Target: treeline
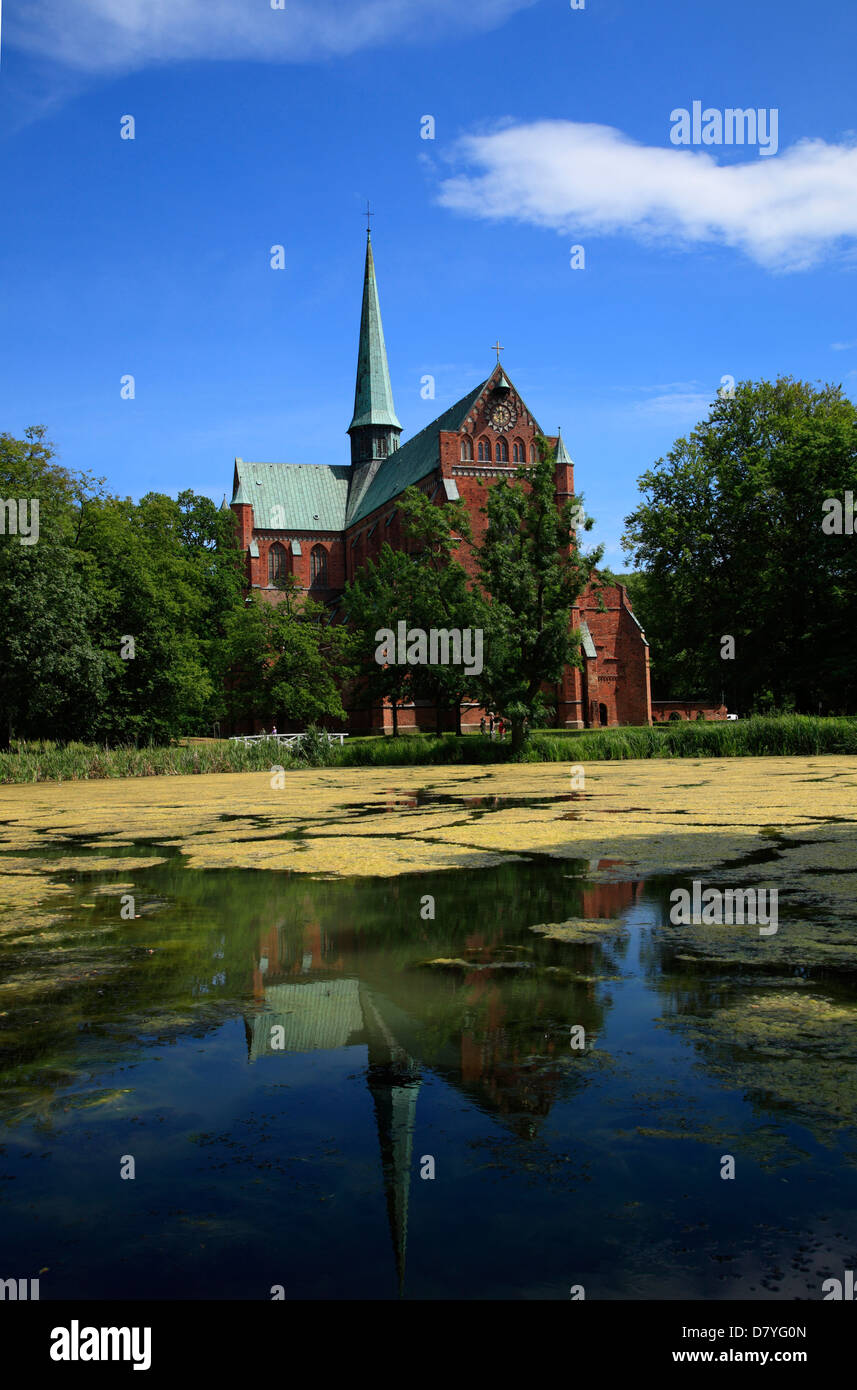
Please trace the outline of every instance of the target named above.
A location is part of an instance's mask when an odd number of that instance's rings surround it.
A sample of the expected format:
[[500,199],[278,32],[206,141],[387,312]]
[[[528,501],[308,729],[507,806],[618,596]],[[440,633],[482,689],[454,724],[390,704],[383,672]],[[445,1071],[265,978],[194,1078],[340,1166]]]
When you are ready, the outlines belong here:
[[[553,452],[540,440],[540,462],[512,481],[486,490],[487,534],[475,552],[464,504],[435,507],[415,488],[403,496],[407,549],[395,552],[387,544],[344,593],[339,618],[288,579],[276,605],[244,592],[243,557],[237,547],[233,513],[190,491],[147,494],[137,503],[107,493],[103,481],[62,468],[41,427],[28,430],[23,440],[0,434],[0,496],[10,504],[0,543],[0,742],[39,739],[117,744],[164,743],[179,735],[210,734],[219,722],[250,718],[302,724],[345,719],[344,692],[353,704],[428,698],[442,711],[455,710],[466,695],[502,712],[511,723],[513,749],[520,749],[526,729],[548,722],[553,711],[542,687],[560,679],[565,664],[579,662],[579,635],[568,628],[571,607],[590,578],[600,552],[584,555],[570,529],[576,498],[556,508]],[[479,630],[479,662],[379,660],[377,631],[411,629]],[[10,519],[15,499],[38,502],[37,534],[24,536]]]
[[[148,494],[136,502],[107,493],[103,481],[62,468],[41,427],[22,439],[0,436],[0,743],[41,738],[119,744],[162,743],[250,717],[285,725],[346,720],[346,709],[389,699],[395,715],[402,703],[426,699],[438,710],[438,729],[454,727],[462,699],[473,698],[510,720],[513,750],[519,751],[527,730],[551,723],[550,689],[568,664],[580,664],[579,635],[569,629],[570,608],[596,573],[601,551],[583,552],[571,526],[580,497],[556,507],[553,452],[541,439],[538,464],[485,489],[485,534],[474,547],[467,508],[459,502],[435,507],[415,488],[402,497],[405,549],[385,547],[345,589],[336,616],[289,580],[277,605],[246,593],[233,513],[190,491]],[[638,571],[625,579],[651,647],[654,698],[722,700],[735,712],[851,713],[857,709],[857,540],[853,507],[857,491],[857,409],[838,386],[818,387],[783,377],[775,382],[744,383],[712,405],[709,416],[640,478],[642,500],[626,521],[625,548]],[[402,622],[411,630],[479,631],[479,648],[468,661],[379,659],[378,631],[397,633]],[[26,509],[37,498],[38,518]]]
[[857,711],[857,537],[854,533],[854,500],[857,496],[857,409],[838,385],[818,387],[783,376],[775,382],[741,382],[733,397],[718,398],[704,421],[639,479],[643,500],[626,521],[625,549],[639,570],[624,580],[651,647],[654,698],[723,698],[730,709],[743,715],[756,712],[851,713]]
[[0,434],[0,494],[5,499],[38,499],[38,538],[23,545],[7,524],[0,545],[0,739],[40,737],[113,741],[162,740],[179,731],[206,730],[224,710],[223,686],[228,656],[223,643],[226,619],[242,602],[240,565],[232,540],[233,518],[206,498],[185,490],[176,500],[150,492],[137,503],[106,493],[102,481],[61,467],[42,428],[31,428],[23,440]]

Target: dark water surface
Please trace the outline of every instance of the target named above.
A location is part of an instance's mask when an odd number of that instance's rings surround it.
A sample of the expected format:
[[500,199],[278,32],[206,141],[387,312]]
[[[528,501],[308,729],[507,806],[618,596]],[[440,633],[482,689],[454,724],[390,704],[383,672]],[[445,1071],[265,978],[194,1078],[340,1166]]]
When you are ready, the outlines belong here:
[[[583,1284],[587,1298],[821,1298],[821,1280],[857,1266],[857,1177],[853,1133],[827,1125],[789,1089],[752,1084],[753,1065],[734,1043],[704,1023],[750,991],[806,988],[796,979],[696,964],[675,953],[663,924],[666,883],[591,883],[588,865],[540,859],[488,869],[365,880],[314,880],[284,873],[187,870],[173,850],[166,865],[116,873],[64,874],[79,896],[72,922],[1,947],[0,1029],[0,1277],[40,1277],[41,1298],[268,1298],[277,1284],[288,1298],[559,1298]],[[533,932],[531,926],[579,917],[615,919],[615,927],[593,944],[558,942]],[[139,920],[121,921],[118,896],[93,893],[96,886],[132,882]],[[824,979],[823,996],[854,1003],[853,982]],[[736,1180],[721,1179],[721,1156],[736,1159]],[[435,920],[420,916],[426,894],[435,899]],[[587,1047],[572,1047],[572,1028],[583,1025]],[[130,1156],[135,1179],[120,1178]]]

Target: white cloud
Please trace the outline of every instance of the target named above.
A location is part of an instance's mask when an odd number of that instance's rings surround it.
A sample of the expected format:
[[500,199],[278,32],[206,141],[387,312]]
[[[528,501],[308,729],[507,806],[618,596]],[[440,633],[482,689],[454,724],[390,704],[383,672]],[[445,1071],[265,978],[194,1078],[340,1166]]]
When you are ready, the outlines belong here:
[[691,380],[657,384],[652,386],[635,387],[622,389],[642,390],[662,395],[667,393],[674,394],[692,394],[701,384],[697,379]]
[[852,341],[838,342],[831,344],[832,351],[843,351],[857,348],[857,340]]
[[735,247],[768,269],[799,270],[813,265],[840,242],[857,240],[857,142],[829,144],[820,139],[803,140],[777,156],[720,164],[709,152],[638,144],[613,127],[556,120],[509,126],[461,139],[455,157],[462,171],[442,182],[439,202],[451,209],[488,220],[513,219],[578,237],[590,234],[626,234],[645,241],[664,240],[673,248],[710,243]]
[[634,407],[635,413],[662,420],[674,420],[680,422],[690,420],[694,422],[707,415],[717,391],[708,394],[686,391],[676,391],[655,396],[639,403]]
[[252,59],[270,61],[304,61],[343,55],[391,41],[430,39],[452,30],[480,30],[498,25],[515,12],[526,8],[536,0],[422,0],[285,0],[284,9],[271,9],[270,0],[24,0],[7,11],[6,42],[34,53],[86,71],[123,71],[163,61],[207,59]]

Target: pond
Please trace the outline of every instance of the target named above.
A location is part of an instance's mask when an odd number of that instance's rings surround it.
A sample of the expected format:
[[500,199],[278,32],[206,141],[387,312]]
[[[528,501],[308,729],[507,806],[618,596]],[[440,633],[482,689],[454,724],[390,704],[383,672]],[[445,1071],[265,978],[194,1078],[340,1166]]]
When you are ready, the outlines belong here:
[[3,1277],[40,1277],[41,1298],[270,1299],[275,1288],[287,1299],[567,1299],[581,1287],[587,1299],[820,1299],[822,1281],[856,1262],[857,1148],[853,1119],[857,978],[850,969],[803,966],[786,956],[696,952],[669,924],[669,893],[683,877],[631,877],[621,857],[586,860],[519,851],[506,862],[385,877],[318,878],[294,872],[190,867],[177,847],[150,838],[110,848],[107,869],[94,842],[50,844],[53,871],[72,895],[71,907],[50,929],[0,936],[0,1213]]

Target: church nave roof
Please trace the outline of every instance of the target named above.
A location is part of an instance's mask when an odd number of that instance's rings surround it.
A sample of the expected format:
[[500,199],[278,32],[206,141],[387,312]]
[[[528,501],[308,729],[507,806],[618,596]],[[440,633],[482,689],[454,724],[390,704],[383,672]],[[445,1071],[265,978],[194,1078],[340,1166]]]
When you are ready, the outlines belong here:
[[293,530],[327,532],[344,531],[349,482],[353,470],[347,465],[340,466],[280,463],[254,463],[236,459],[232,504],[248,503],[252,506],[254,529]]

